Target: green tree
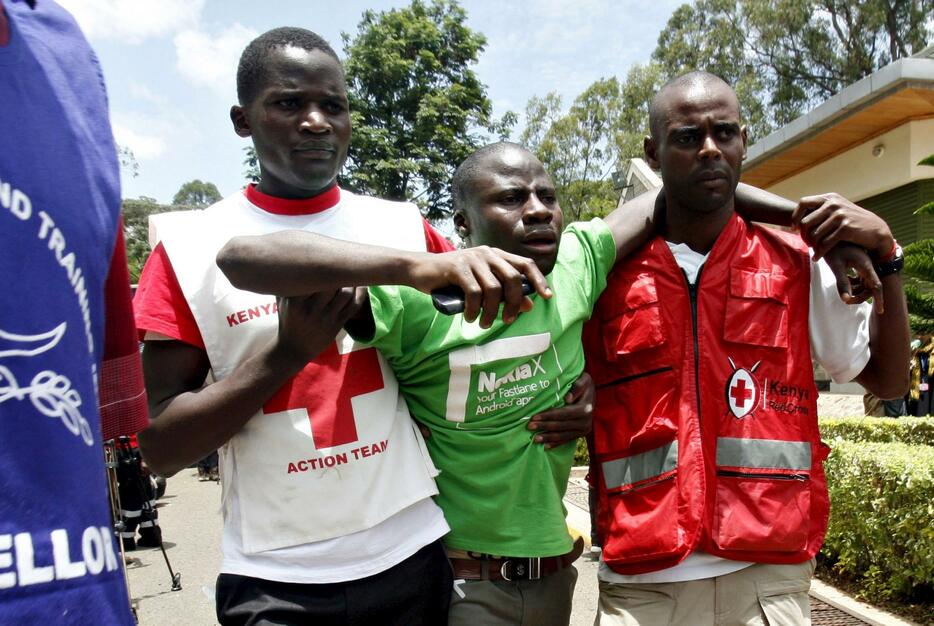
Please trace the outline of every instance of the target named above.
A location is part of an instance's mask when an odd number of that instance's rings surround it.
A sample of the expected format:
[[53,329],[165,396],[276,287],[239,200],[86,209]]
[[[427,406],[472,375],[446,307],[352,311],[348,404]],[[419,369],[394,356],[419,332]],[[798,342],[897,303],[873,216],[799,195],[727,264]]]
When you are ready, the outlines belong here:
[[122,173],[134,178],[138,176],[140,167],[134,153],[129,147],[116,144],[116,148],[119,166]]
[[140,273],[147,257],[151,251],[148,242],[148,217],[152,214],[163,212],[168,209],[159,203],[153,198],[143,196],[137,199],[124,199],[121,208],[130,277],[132,283],[138,282]]
[[920,51],[930,39],[934,13],[934,4],[928,0],[751,0],[699,0],[693,5],[685,4],[675,11],[661,34],[653,56],[670,76],[694,69],[704,69],[720,75],[735,87],[749,124],[752,138],[759,138],[775,127],[787,123],[850,84],[895,60]]
[[537,155],[553,178],[562,207],[569,221],[605,215],[616,206],[618,198],[610,177],[622,159],[641,156],[643,139],[648,130],[648,102],[661,83],[662,76],[659,64],[651,63],[644,66],[635,66],[622,84],[614,77],[595,81],[576,98],[566,113],[562,113],[562,100],[555,92],[530,99],[525,110],[526,123],[519,140]]
[[764,90],[764,69],[759,67],[758,60],[745,52],[746,39],[741,0],[700,0],[694,5],[685,4],[676,9],[659,35],[658,44],[651,57],[658,64],[660,74],[666,79],[694,70],[705,70],[720,76],[732,86],[737,94],[751,138],[765,136],[773,127],[762,101]]
[[121,208],[130,277],[132,283],[138,282],[141,270],[151,251],[148,240],[149,228],[148,219],[150,215],[167,212],[190,209],[190,206],[170,205],[159,204],[154,198],[143,196],[137,199],[124,199]]
[[667,77],[662,66],[654,61],[643,65],[636,65],[631,68],[624,82],[621,86],[619,108],[614,138],[616,153],[620,161],[631,158],[642,158],[644,154],[643,145],[644,138],[650,131],[648,122],[650,102]]
[[415,0],[407,7],[383,12],[365,11],[353,38],[343,33],[353,130],[347,167],[342,183],[357,191],[397,200],[415,200],[428,218],[434,221],[450,214],[449,182],[455,168],[490,134],[505,136],[516,117],[508,113],[501,121],[492,118],[492,105],[473,68],[486,43],[484,36],[466,27],[466,13],[454,0]]
[[608,177],[616,163],[616,145],[614,141],[618,125],[620,86],[615,78],[597,80],[577,97],[566,114],[561,115],[561,99],[554,91],[541,98],[533,97],[526,106],[526,126],[519,140],[539,157],[554,181],[567,221],[582,219],[588,215],[603,215],[615,206],[615,195]]
[[249,181],[253,183],[258,183],[260,179],[260,171],[258,159],[254,147],[252,146],[247,146],[243,149],[246,155],[243,164],[246,168],[243,173],[244,177]]
[[[904,279],[911,328],[916,333],[934,334],[934,239],[923,239],[905,247],[904,252],[905,256]],[[915,213],[921,215],[934,215],[934,200],[919,208]],[[934,153],[921,161],[920,165],[934,166]]]
[[210,182],[203,182],[197,178],[183,184],[173,198],[173,204],[190,207],[206,207],[220,200],[222,197],[216,186]]

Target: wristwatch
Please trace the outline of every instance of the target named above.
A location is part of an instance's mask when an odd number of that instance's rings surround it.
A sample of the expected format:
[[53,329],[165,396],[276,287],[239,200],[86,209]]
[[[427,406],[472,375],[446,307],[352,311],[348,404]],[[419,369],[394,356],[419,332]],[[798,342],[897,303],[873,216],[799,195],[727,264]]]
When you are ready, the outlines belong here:
[[888,256],[887,260],[882,262],[877,262],[874,266],[875,271],[879,279],[900,272],[904,266],[904,255],[901,247],[896,241],[891,252]]

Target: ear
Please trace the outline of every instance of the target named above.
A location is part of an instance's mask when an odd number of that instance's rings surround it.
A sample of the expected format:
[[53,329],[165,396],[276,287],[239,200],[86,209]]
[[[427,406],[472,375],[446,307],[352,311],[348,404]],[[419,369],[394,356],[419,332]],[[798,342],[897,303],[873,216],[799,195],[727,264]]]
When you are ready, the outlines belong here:
[[458,211],[453,215],[453,219],[458,235],[462,238],[466,238],[470,232],[468,220],[464,212],[462,211]]
[[230,118],[233,124],[234,130],[237,135],[241,137],[250,137],[252,133],[249,122],[246,115],[245,109],[239,105],[233,105],[230,110]]
[[660,170],[660,163],[657,152],[657,145],[655,141],[651,136],[647,135],[644,139],[643,144],[644,152],[648,165],[654,170]]
[[747,155],[748,130],[746,125],[741,125],[741,134],[743,145],[743,150],[742,159],[745,160]]

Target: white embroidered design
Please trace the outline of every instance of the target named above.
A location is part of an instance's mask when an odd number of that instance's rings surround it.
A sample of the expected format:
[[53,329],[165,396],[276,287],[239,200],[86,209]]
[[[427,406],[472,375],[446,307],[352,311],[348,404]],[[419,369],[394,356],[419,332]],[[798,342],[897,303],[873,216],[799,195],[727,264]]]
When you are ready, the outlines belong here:
[[[80,395],[72,386],[68,378],[51,370],[44,370],[34,375],[28,386],[21,387],[10,369],[0,364],[0,404],[10,400],[21,401],[28,398],[34,408],[47,417],[59,419],[73,435],[80,436],[87,446],[95,444],[89,423],[82,415],[80,409],[82,402]],[[68,323],[64,322],[48,332],[32,335],[23,335],[0,330],[0,358],[9,357],[32,357],[52,349],[59,343],[67,328]]]

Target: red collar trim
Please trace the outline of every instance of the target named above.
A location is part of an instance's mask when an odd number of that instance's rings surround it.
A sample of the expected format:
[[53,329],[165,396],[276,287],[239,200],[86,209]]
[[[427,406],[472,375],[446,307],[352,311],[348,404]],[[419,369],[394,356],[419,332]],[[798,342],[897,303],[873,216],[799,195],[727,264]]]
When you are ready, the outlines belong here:
[[282,215],[304,215],[317,213],[332,208],[340,202],[340,188],[336,185],[314,197],[303,199],[285,199],[266,194],[257,190],[256,185],[252,183],[245,188],[246,199],[256,206],[270,213]]

